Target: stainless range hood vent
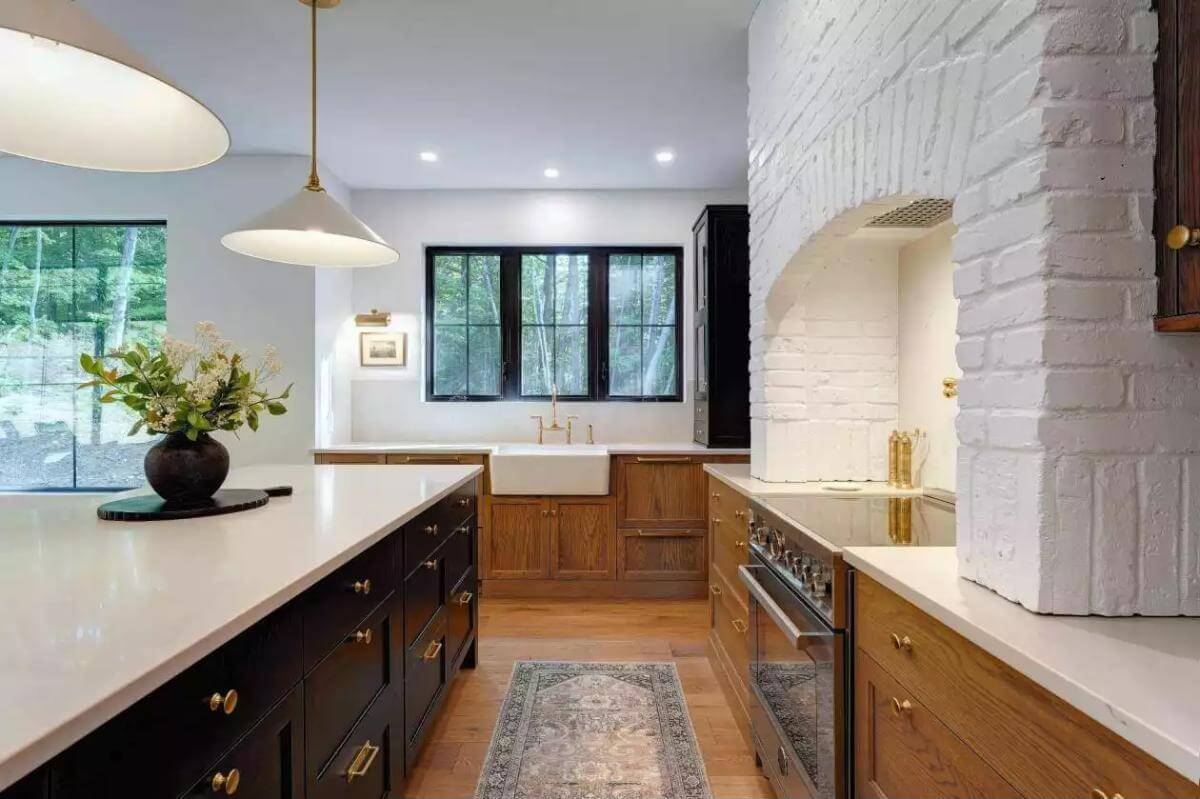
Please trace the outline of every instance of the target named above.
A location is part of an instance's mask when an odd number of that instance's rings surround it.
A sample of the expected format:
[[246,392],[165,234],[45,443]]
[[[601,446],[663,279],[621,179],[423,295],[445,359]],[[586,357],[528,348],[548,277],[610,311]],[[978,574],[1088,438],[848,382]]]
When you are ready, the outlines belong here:
[[950,219],[953,207],[952,201],[938,198],[926,198],[914,202],[874,218],[865,226],[869,228],[930,228]]

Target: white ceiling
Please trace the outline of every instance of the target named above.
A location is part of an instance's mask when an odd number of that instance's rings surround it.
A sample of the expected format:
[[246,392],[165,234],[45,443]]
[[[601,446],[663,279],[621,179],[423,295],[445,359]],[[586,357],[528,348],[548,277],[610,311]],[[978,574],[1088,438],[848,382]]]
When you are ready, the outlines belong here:
[[[746,32],[753,0],[344,0],[337,9],[319,12],[320,156],[324,165],[352,187],[493,188],[718,188],[743,186],[746,181]],[[308,147],[308,8],[292,0],[79,0],[178,84],[210,106],[227,123],[238,153],[305,153]],[[655,149],[669,146],[679,154],[673,165],[661,168],[654,160]],[[442,160],[432,166],[417,159],[421,150],[437,150]],[[551,164],[562,170],[560,179],[551,182],[541,174]]]

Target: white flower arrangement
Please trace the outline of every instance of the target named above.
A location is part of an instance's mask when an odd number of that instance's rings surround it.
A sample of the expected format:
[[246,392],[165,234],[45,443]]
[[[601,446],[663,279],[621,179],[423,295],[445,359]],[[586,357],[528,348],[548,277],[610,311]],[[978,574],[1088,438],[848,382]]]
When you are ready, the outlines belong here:
[[[82,370],[95,378],[79,387],[105,386],[110,389],[99,398],[102,403],[123,403],[141,417],[128,434],[133,435],[144,429],[157,433],[182,433],[193,441],[212,430],[235,431],[245,425],[257,431],[261,414],[281,415],[287,412],[283,402],[290,396],[291,384],[281,394],[273,395],[262,385],[282,372],[275,348],[269,345],[258,365],[250,366],[245,356],[220,335],[212,322],[202,322],[196,325],[195,343],[166,336],[157,353],[140,344],[129,350],[114,351],[99,359],[86,354],[79,356]],[[106,369],[105,360],[114,365]]]

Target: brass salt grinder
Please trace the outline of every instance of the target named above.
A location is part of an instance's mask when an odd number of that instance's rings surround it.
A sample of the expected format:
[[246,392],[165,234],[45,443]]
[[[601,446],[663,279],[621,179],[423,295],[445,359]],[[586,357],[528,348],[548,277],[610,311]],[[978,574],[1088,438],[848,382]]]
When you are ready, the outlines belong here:
[[893,430],[889,437],[889,457],[888,480],[889,486],[910,490],[913,486],[913,453],[915,437],[920,431],[909,432]]

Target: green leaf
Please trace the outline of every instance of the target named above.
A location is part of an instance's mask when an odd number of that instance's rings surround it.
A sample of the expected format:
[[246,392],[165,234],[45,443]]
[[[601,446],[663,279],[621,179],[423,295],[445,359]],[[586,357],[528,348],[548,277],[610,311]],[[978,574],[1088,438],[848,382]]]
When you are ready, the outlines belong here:
[[287,411],[286,408],[282,403],[276,402],[271,402],[266,406],[269,413],[274,416],[284,415]]
[[247,415],[247,423],[252,431],[257,431],[259,426],[259,418],[257,413],[253,411],[249,411]]
[[197,411],[193,410],[187,414],[187,422],[194,427],[199,428],[202,423],[202,418]]
[[290,397],[290,393],[295,383],[289,384],[282,394],[280,395],[280,399],[287,399]]
[[134,351],[128,351],[122,356],[122,360],[131,367],[136,368],[140,366],[143,360],[141,355]]
[[118,390],[112,390],[107,392],[99,397],[99,402],[107,404],[115,401],[122,393]]
[[146,424],[146,421],[139,419],[132,427],[127,434],[129,436],[133,436],[138,434],[143,428]]
[[198,440],[199,435],[200,431],[194,428],[189,428],[186,432],[186,436],[189,440],[194,442]]

